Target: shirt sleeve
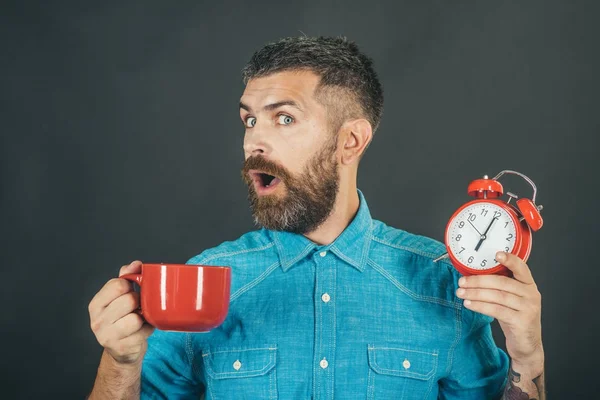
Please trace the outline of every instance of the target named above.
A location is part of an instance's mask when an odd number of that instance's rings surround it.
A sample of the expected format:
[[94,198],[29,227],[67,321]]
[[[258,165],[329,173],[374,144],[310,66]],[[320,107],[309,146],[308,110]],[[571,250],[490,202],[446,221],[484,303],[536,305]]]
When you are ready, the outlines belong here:
[[491,324],[493,318],[467,309],[462,306],[461,317],[461,339],[454,351],[451,362],[450,375],[440,382],[439,398],[447,400],[459,399],[463,400],[474,399],[501,399],[503,389],[506,383],[509,363],[509,358],[503,350],[497,347],[492,337]]
[[190,350],[189,335],[183,332],[169,332],[156,329],[148,339],[148,347],[142,364],[141,385],[141,399],[198,399],[200,395],[204,393],[204,385],[198,381],[197,376],[193,371]]

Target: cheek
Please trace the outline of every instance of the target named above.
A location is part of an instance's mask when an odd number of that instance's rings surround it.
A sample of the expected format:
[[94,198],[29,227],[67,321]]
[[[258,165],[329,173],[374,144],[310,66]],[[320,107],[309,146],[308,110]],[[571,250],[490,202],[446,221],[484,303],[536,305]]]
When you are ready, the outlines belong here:
[[307,138],[300,135],[290,135],[288,131],[287,134],[273,135],[271,142],[273,153],[273,157],[276,159],[291,172],[295,174],[301,171],[307,158],[312,150],[308,145],[309,145]]
[[308,130],[305,129],[298,137],[298,140],[290,140],[289,146],[294,153],[294,155],[299,162],[303,164],[307,162],[313,158],[326,144],[325,140],[327,133],[322,131],[322,130],[318,124],[310,124]]
[[245,133],[243,139],[242,147],[244,154],[246,160],[251,154],[251,150],[249,140],[249,135]]
[[324,142],[319,142],[317,143],[313,143],[309,146],[304,146],[296,148],[291,151],[289,155],[289,160],[294,162],[294,167],[293,171],[296,173],[302,173],[306,171],[307,165],[315,163],[315,158],[320,157],[319,155],[325,147],[331,144]]
[[278,152],[278,156],[282,165],[290,172],[295,175],[297,175],[303,171],[305,163],[305,150],[301,148],[294,146],[289,146]]

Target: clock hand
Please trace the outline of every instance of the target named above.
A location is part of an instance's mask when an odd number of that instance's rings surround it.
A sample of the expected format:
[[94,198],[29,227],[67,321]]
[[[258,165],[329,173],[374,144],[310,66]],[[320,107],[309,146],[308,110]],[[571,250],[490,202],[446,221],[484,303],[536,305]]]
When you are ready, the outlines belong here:
[[480,240],[478,243],[475,248],[475,251],[479,251],[478,250],[483,242],[487,237],[487,234],[494,222],[497,218],[493,218],[492,220],[483,234],[483,236],[482,234]]
[[480,236],[481,237],[482,235],[472,222],[468,219],[467,220],[470,224],[476,231]]

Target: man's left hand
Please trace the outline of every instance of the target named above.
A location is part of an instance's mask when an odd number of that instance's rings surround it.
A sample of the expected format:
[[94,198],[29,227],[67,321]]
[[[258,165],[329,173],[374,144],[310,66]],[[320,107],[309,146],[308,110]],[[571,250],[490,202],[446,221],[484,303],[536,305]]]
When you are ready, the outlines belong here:
[[534,281],[529,266],[520,258],[510,253],[498,252],[495,258],[512,272],[514,278],[496,275],[478,275],[463,277],[458,281],[460,287],[457,291],[457,296],[465,300],[463,305],[470,310],[484,314],[497,319],[506,338],[506,347],[514,367],[528,370],[534,378],[543,372],[544,356],[541,335],[541,295]]

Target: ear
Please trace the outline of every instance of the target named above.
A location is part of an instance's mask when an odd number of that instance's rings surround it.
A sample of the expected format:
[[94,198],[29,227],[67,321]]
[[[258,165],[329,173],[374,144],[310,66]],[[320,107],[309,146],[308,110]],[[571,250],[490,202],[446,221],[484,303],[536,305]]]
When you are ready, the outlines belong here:
[[339,137],[342,142],[341,153],[341,164],[348,165],[359,161],[372,139],[373,134],[371,124],[365,119],[356,119],[347,121],[342,125]]

